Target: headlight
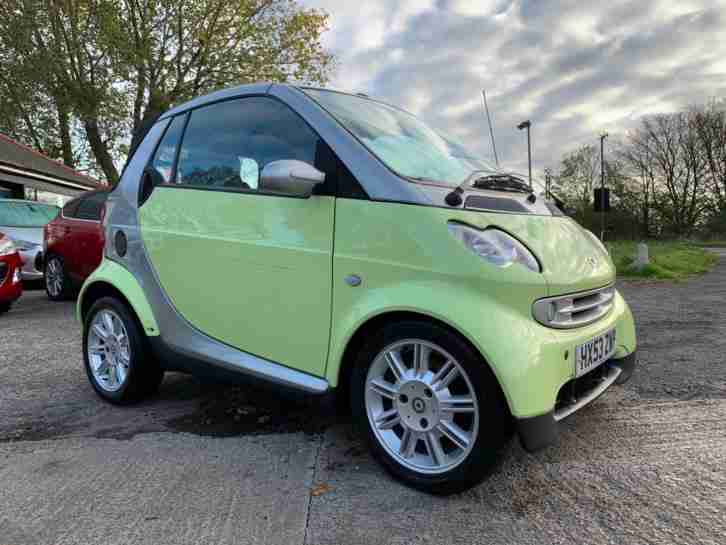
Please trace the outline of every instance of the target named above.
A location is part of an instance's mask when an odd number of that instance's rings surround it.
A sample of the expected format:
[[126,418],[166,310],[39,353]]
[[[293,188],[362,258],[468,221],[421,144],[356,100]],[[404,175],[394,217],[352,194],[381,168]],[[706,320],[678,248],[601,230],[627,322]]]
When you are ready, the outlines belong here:
[[597,236],[591,231],[583,228],[583,230],[594,242],[600,249],[602,249],[605,254],[609,255],[609,252],[607,248]]
[[0,256],[4,256],[16,253],[16,247],[12,240],[7,237],[0,236]]
[[14,244],[18,251],[22,251],[24,252],[31,251],[35,249],[40,248],[41,245],[36,243],[19,239],[14,239]]
[[465,245],[470,250],[489,263],[501,268],[505,268],[515,263],[520,263],[533,272],[541,272],[538,261],[528,248],[516,239],[500,229],[490,228],[482,231],[459,223],[449,222],[448,227],[451,234]]

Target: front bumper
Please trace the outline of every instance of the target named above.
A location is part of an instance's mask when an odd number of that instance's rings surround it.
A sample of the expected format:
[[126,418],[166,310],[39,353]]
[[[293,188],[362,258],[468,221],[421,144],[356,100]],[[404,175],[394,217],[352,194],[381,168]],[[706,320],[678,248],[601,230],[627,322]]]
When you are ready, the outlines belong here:
[[22,283],[18,277],[20,262],[19,258],[14,256],[0,258],[0,303],[11,303],[20,297],[22,293]]
[[20,254],[23,264],[21,270],[21,278],[26,281],[39,280],[43,279],[44,275],[43,270],[43,256],[42,247],[38,246],[26,251],[21,251]]
[[517,419],[517,428],[522,443],[525,449],[531,452],[536,451],[556,443],[558,435],[558,422],[595,400],[614,384],[623,384],[629,380],[633,373],[637,362],[637,351],[630,354],[620,359],[611,359],[590,373],[579,378],[571,380],[561,388],[557,406],[550,412],[537,416]]

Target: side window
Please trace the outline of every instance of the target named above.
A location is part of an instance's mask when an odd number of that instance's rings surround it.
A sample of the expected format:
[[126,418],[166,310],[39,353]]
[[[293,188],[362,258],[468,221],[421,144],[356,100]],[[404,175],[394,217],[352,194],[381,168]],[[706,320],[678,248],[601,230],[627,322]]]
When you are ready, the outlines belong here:
[[160,183],[170,183],[171,179],[176,152],[182,133],[186,116],[180,115],[172,120],[165,133],[156,151],[151,164],[151,168],[160,175],[158,179]]
[[81,201],[80,199],[75,199],[68,202],[62,209],[62,213],[65,218],[74,218],[76,214]]
[[273,99],[262,97],[251,97],[213,104],[193,111],[186,130],[179,156],[177,183],[196,186],[256,191],[259,187],[259,174],[268,163],[279,160],[292,159],[300,160],[315,166],[320,140],[313,130],[296,114],[285,105]]
[[81,199],[75,217],[78,219],[96,221],[100,221],[101,216],[101,212],[106,201],[107,193],[102,192],[100,193],[94,193]]

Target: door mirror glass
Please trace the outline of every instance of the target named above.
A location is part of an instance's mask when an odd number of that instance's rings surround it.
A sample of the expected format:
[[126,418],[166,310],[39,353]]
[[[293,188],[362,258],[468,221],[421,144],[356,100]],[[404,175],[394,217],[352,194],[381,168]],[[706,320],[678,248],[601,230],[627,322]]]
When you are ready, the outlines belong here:
[[259,185],[259,164],[253,159],[245,157],[238,157],[239,163],[239,174],[241,181],[245,184],[252,190],[257,190]]
[[325,174],[306,162],[295,160],[279,160],[268,163],[262,170],[260,178],[260,189],[263,191],[307,198],[311,195],[315,186],[324,182]]

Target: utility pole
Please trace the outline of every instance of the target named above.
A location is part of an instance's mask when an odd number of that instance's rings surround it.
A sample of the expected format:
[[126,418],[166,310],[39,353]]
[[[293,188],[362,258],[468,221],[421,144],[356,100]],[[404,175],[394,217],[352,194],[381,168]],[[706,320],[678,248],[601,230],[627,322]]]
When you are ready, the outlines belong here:
[[529,120],[525,120],[516,127],[520,130],[527,129],[528,160],[529,174],[529,185],[532,189],[532,168],[531,145],[530,133],[531,121]]
[[601,241],[604,242],[605,226],[605,171],[604,148],[604,142],[608,135],[607,133],[603,133],[600,137],[601,151],[601,201],[600,205],[601,213]]
[[548,167],[544,169],[545,177],[545,199],[549,201],[551,194],[551,169]]
[[492,124],[486,96],[486,91],[482,90],[483,99],[484,103],[485,110],[487,117],[490,134],[491,141],[494,155],[495,161],[497,168],[499,168],[499,164],[494,135],[493,128]]

